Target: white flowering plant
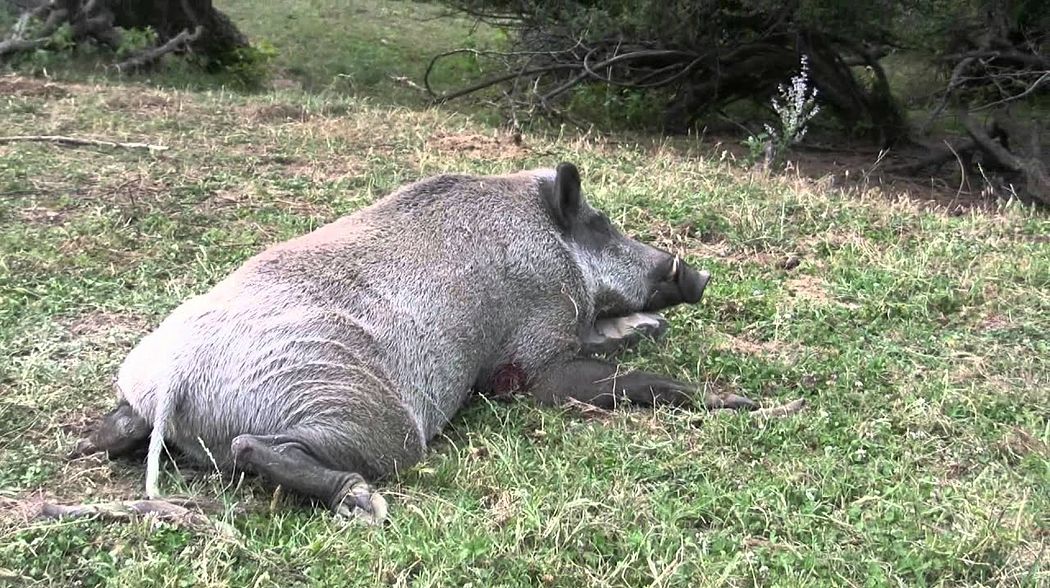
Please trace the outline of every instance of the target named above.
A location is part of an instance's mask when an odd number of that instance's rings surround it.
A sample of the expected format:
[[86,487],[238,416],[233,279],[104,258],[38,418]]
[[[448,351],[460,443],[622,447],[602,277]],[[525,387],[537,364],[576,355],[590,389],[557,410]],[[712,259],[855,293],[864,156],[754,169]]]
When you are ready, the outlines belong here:
[[807,130],[807,124],[821,111],[816,101],[818,90],[814,87],[810,89],[808,58],[804,54],[801,58],[800,73],[792,77],[790,86],[778,85],[779,97],[772,98],[772,108],[781,121],[779,131],[768,124],[764,125],[765,131],[757,136],[750,136],[745,143],[750,149],[752,162],[762,158],[767,165],[780,162],[785,152],[793,145],[801,141]]

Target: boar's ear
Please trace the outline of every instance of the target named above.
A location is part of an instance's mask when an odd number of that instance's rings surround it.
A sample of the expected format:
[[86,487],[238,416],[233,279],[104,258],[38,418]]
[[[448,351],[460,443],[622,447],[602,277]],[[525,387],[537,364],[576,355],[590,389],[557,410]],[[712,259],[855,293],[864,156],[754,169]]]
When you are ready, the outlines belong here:
[[549,194],[549,203],[556,220],[564,229],[571,226],[579,211],[581,200],[581,181],[578,169],[573,164],[563,162],[558,165],[552,194]]

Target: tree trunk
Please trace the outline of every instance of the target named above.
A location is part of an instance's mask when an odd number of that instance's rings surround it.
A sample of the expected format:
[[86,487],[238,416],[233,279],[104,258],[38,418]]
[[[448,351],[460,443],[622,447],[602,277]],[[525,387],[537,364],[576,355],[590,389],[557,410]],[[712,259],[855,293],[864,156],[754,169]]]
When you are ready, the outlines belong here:
[[222,63],[233,51],[249,46],[248,41],[228,17],[214,8],[211,0],[0,0],[8,5],[41,19],[45,23],[35,39],[20,38],[21,31],[15,31],[12,37],[0,43],[0,57],[47,45],[52,34],[63,24],[70,25],[74,42],[90,41],[114,48],[120,46],[121,38],[119,29],[134,29],[151,28],[158,34],[158,47],[128,62],[140,67],[157,60],[166,53],[188,49],[207,58],[214,63]]
[[150,25],[158,34],[160,42],[164,42],[173,38],[183,31],[192,31],[198,26],[202,27],[202,35],[190,45],[196,53],[218,58],[231,51],[248,46],[248,42],[245,37],[226,15],[215,9],[211,0],[104,0],[114,15],[114,24],[123,28],[142,28]]

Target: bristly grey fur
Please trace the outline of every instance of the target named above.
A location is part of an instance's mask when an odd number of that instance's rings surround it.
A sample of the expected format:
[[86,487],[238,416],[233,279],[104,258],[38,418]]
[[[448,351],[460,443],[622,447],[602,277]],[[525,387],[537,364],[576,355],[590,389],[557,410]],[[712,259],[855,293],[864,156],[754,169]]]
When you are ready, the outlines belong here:
[[[573,240],[553,222],[549,202],[556,172],[547,169],[500,176],[440,175],[405,186],[367,208],[259,253],[205,294],[185,301],[129,354],[118,373],[118,393],[155,428],[149,453],[147,495],[155,497],[162,438],[205,464],[213,457],[220,467],[232,467],[231,441],[240,434],[269,435],[286,432],[311,441],[318,458],[337,465],[344,454],[361,456],[361,474],[378,479],[418,462],[427,444],[457,412],[475,388],[484,388],[496,367],[513,362],[530,375],[542,373],[545,366],[572,358],[580,348],[580,335],[598,316],[638,310],[645,304],[647,273],[666,253],[618,235],[598,249]],[[580,214],[586,218],[600,215],[583,202]]]

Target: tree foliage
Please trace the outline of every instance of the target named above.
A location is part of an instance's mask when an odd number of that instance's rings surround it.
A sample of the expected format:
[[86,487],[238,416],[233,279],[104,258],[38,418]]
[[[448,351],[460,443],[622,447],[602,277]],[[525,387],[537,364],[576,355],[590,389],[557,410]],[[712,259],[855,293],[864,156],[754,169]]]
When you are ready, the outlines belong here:
[[[926,60],[946,78],[937,102],[919,136],[949,107],[965,114],[994,110],[1045,95],[1050,87],[1050,0],[786,0],[442,0],[447,5],[511,32],[512,45],[506,52],[472,52],[495,61],[501,72],[466,88],[440,92],[425,84],[438,102],[501,86],[515,112],[544,112],[564,115],[569,97],[580,88],[595,85],[644,94],[661,105],[664,131],[680,131],[743,100],[767,108],[780,85],[797,72],[804,55],[823,110],[832,114],[846,133],[870,137],[884,148],[910,142],[916,135],[903,113],[883,65],[883,58],[898,51]],[[994,135],[1006,136],[1009,116],[999,116],[998,128],[981,130],[979,125],[967,124],[973,138],[971,147],[1013,171],[1032,166],[1003,158],[993,147]],[[1013,144],[1030,146],[1020,160],[1039,162],[1043,139],[1027,137]],[[435,63],[458,52],[435,56]],[[1028,178],[1046,177],[1039,170]]]
[[[582,0],[563,2],[552,0],[445,0],[460,10],[514,31],[515,47],[503,56],[508,72],[530,72],[516,89],[540,90],[530,94],[512,90],[513,98],[544,109],[556,108],[552,101],[579,84],[597,83],[650,91],[665,100],[665,130],[682,130],[699,117],[741,100],[754,100],[764,104],[799,67],[802,54],[808,56],[814,82],[826,105],[850,131],[868,132],[887,144],[903,136],[904,120],[892,97],[878,58],[891,34],[879,12],[895,8],[892,0],[881,0],[863,10],[828,0],[678,0],[674,1]],[[865,64],[874,74],[870,81],[857,78],[850,67]]]

